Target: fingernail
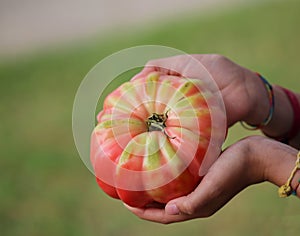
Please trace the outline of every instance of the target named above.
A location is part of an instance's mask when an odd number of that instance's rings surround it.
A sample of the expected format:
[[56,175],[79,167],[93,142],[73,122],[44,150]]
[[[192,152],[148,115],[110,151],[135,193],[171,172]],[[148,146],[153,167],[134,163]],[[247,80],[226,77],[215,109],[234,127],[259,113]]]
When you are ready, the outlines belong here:
[[178,215],[179,213],[180,212],[175,203],[170,203],[172,204],[167,205],[165,209],[166,213],[170,215]]

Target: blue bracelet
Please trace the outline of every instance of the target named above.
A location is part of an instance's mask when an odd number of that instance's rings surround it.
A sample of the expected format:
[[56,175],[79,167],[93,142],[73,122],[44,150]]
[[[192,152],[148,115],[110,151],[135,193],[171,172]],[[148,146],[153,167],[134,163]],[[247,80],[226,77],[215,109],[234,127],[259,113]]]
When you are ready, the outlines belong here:
[[246,123],[242,121],[240,122],[242,126],[246,129],[251,130],[256,130],[261,128],[262,127],[267,126],[270,122],[273,116],[274,110],[275,101],[274,98],[274,94],[272,85],[261,75],[258,73],[256,73],[264,84],[265,87],[268,93],[268,95],[270,106],[268,117],[260,124],[258,125],[254,125],[246,124]]

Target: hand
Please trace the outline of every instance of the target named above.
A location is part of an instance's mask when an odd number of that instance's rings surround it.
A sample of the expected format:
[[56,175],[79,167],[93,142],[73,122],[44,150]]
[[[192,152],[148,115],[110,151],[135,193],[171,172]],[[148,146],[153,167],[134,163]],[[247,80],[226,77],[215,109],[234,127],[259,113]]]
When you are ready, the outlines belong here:
[[[264,137],[249,137],[234,144],[224,151],[208,172],[199,185],[190,195],[171,200],[165,206],[155,205],[142,209],[125,206],[142,219],[163,223],[169,223],[183,221],[212,215],[243,189],[250,185],[264,181],[268,181],[279,186],[283,185],[288,178],[295,162],[297,150],[289,146]],[[270,107],[266,90],[263,84],[257,75],[249,70],[238,65],[221,55],[191,55],[201,63],[212,76],[220,90],[225,104],[228,127],[241,120],[251,124],[260,124],[268,115]],[[201,78],[200,70],[195,69],[198,65],[191,59],[190,55],[183,55],[174,57],[155,60],[148,62],[146,66],[136,78],[141,75],[145,75],[152,71],[158,71],[162,73],[190,78]],[[292,108],[285,95],[275,87],[275,108],[273,118],[268,126],[263,127],[263,132],[275,137],[286,133],[290,127],[292,116]],[[292,188],[297,190],[297,195],[300,196],[300,188],[296,182],[300,177],[300,171],[298,171],[292,182]]]
[[[279,186],[284,184],[294,166],[297,150],[289,146],[270,139],[258,136],[253,136],[244,139],[234,144],[224,151],[195,190],[190,194],[186,196],[174,199],[167,203],[165,207],[161,208],[154,206],[142,209],[125,206],[131,211],[139,217],[143,219],[166,224],[170,223],[211,216],[242,190],[250,185],[264,181],[269,181]],[[298,171],[292,182],[293,189],[297,189],[297,181],[300,177],[300,171]],[[300,186],[297,190],[297,195],[300,196]]]
[[[219,88],[225,105],[228,128],[240,120],[252,125],[259,125],[268,117],[270,108],[269,100],[267,90],[259,77],[251,71],[241,66],[236,64],[224,56],[212,54],[196,54],[194,55],[182,55],[149,61],[145,67],[134,79],[141,75],[145,75],[153,71],[158,71],[165,74],[180,76],[191,78],[201,79],[202,74],[199,70],[199,61],[208,72],[209,72]],[[270,137],[280,137],[284,136],[290,131],[293,120],[293,111],[290,102],[284,92],[276,86],[273,86],[275,101],[273,117],[268,125],[260,128],[263,133]],[[291,146],[300,148],[300,132],[299,135],[289,142]],[[299,100],[300,94],[297,94]]]
[[[237,143],[225,150],[203,179],[197,188],[189,195],[172,200],[162,209],[153,207],[142,209],[134,208],[127,206],[126,207],[139,217],[143,219],[161,223],[169,223],[183,221],[195,218],[207,217],[213,214],[230,200],[234,196],[245,187],[253,183],[261,181],[263,178],[263,172],[257,169],[249,169],[248,150],[248,144],[245,140]],[[252,171],[256,172],[255,176],[251,173]]]
[[217,55],[208,55],[199,54],[195,55],[183,55],[167,58],[149,61],[143,70],[135,78],[142,74],[146,74],[152,71],[158,71],[164,74],[176,75],[191,78],[197,78],[201,79],[201,74],[199,74],[199,61],[205,67],[215,81],[221,92],[224,102],[227,115],[227,122],[228,126],[232,126],[235,122],[243,120],[252,124],[260,124],[268,115],[269,103],[267,93],[262,83],[257,75],[249,70],[238,65],[223,56]]

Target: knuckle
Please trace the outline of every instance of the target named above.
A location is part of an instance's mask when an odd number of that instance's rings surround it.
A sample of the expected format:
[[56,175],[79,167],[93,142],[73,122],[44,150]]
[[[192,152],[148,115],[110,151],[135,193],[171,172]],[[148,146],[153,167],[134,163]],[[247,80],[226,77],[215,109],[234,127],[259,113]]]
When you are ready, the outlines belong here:
[[148,60],[146,64],[152,64],[157,60],[153,59],[149,59],[151,60]]
[[155,66],[156,62],[156,60],[151,60],[147,61],[146,66],[145,64],[146,67]]
[[224,56],[220,54],[211,54],[212,59],[218,61],[223,61],[228,59]]

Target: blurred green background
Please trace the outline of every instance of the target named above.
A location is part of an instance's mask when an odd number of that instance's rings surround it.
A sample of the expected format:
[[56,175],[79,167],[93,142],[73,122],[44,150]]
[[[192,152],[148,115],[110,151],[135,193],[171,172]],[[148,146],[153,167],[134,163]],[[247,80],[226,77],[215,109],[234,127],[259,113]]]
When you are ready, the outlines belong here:
[[[223,54],[242,65],[263,74],[270,82],[300,91],[299,73],[300,37],[300,1],[271,1],[261,4],[221,11],[211,15],[197,13],[181,16],[159,24],[159,26],[150,26],[122,34],[117,32],[87,40],[75,46],[58,48],[7,60],[2,58],[0,68],[0,146],[1,153],[0,164],[0,234],[12,236],[17,235],[99,235],[103,236],[126,235],[191,235],[290,235],[299,233],[300,205],[297,198],[281,199],[277,197],[277,188],[267,183],[252,186],[241,193],[216,214],[207,219],[199,219],[188,222],[170,225],[160,225],[140,220],[125,209],[121,203],[106,196],[97,186],[92,175],[83,164],[73,142],[71,118],[73,101],[80,82],[91,68],[103,58],[119,50],[129,47],[146,44],[157,44],[176,48],[189,53],[216,53]],[[227,142],[229,144],[250,133],[237,125],[230,130]]]

